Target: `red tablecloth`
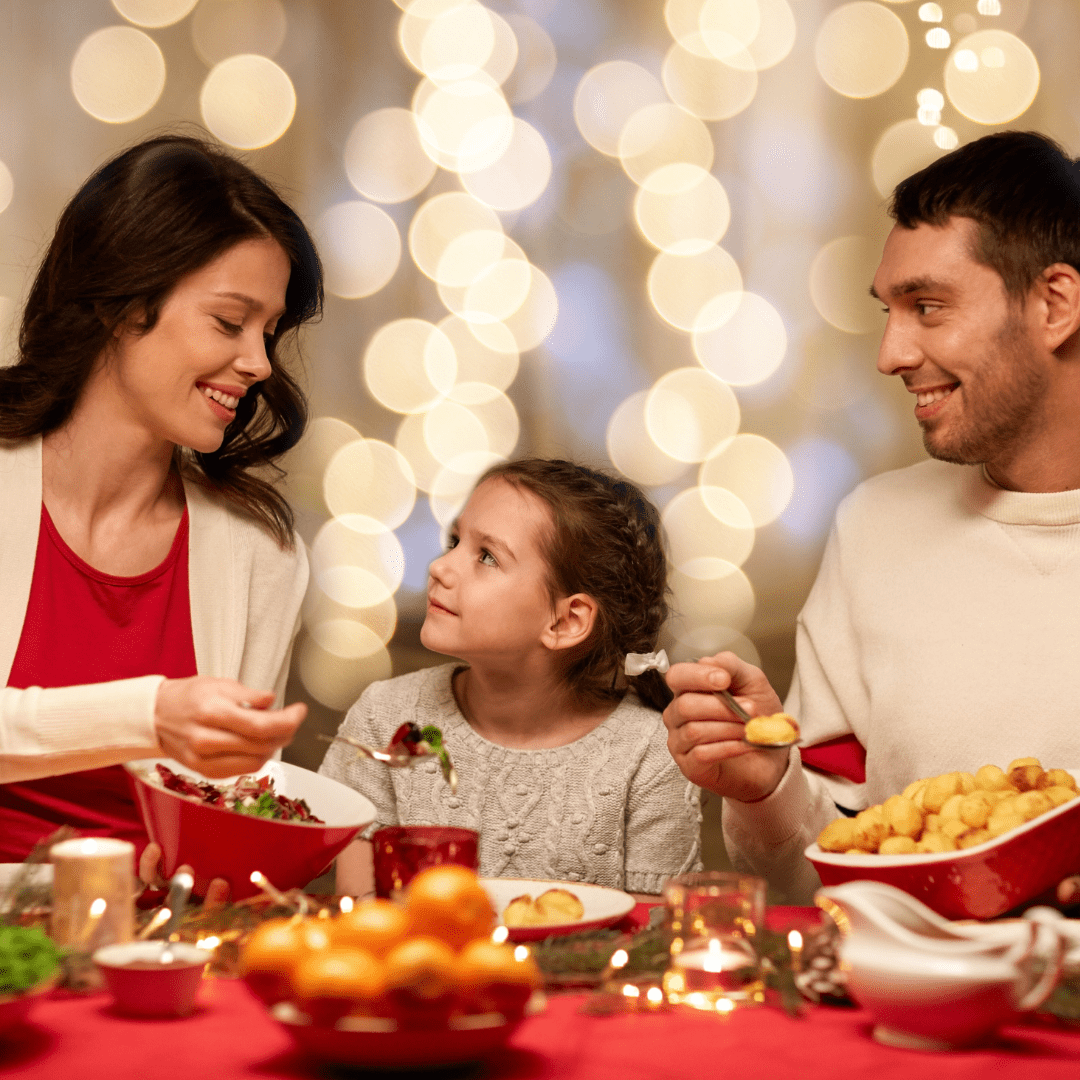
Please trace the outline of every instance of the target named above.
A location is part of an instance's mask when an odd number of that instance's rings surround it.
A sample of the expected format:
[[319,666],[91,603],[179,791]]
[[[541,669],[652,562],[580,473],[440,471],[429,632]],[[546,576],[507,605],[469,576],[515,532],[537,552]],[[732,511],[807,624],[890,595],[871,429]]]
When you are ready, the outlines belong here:
[[[714,1080],[717,1076],[812,1080],[906,1080],[931,1074],[938,1080],[1032,1080],[1080,1075],[1080,1031],[1030,1023],[1005,1028],[995,1046],[973,1051],[931,1054],[882,1047],[870,1039],[870,1015],[860,1010],[813,1008],[796,1020],[772,1008],[741,1011],[727,1017],[679,1010],[655,1015],[588,1016],[581,1012],[585,994],[553,996],[544,1015],[525,1021],[506,1048],[489,1059],[479,1074],[486,1080]],[[114,1080],[121,1076],[144,1080],[309,1080],[326,1075],[300,1057],[287,1035],[240,982],[210,980],[203,987],[199,1012],[189,1019],[168,1021],[132,1020],[113,1013],[108,995],[48,998],[37,1004],[29,1026],[0,1035],[0,1073],[15,1080]],[[785,924],[810,917],[797,911],[773,916]]]

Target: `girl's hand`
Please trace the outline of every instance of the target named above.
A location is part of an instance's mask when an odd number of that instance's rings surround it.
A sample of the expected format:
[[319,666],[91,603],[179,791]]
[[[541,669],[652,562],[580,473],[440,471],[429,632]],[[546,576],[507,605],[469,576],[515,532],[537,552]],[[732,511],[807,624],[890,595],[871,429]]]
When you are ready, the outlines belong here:
[[[142,852],[139,862],[139,877],[147,888],[165,890],[169,884],[160,876],[161,848],[151,841]],[[215,878],[209,884],[206,895],[203,899],[203,908],[222,907],[228,901],[230,893],[229,883],[225,879]],[[194,874],[191,866],[181,866],[177,872],[185,871]]]
[[676,697],[662,715],[669,732],[668,747],[679,768],[692,783],[724,797],[746,802],[758,801],[774,791],[786,771],[788,756],[770,751],[757,751],[743,743],[743,724],[734,717],[716,691],[728,688],[751,716],[769,715],[781,711],[781,702],[762,672],[728,651],[699,661],[674,665],[665,677]]
[[160,746],[166,755],[210,778],[221,778],[255,771],[281,747],[289,743],[308,710],[304,703],[297,703],[280,710],[268,711],[273,699],[272,692],[249,689],[235,680],[202,676],[164,681],[158,689],[155,705],[154,725]]

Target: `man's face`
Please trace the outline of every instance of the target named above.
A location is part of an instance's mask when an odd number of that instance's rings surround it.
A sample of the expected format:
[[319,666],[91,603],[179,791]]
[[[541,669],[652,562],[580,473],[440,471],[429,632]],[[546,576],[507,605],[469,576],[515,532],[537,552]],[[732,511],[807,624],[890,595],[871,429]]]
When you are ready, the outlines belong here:
[[925,448],[932,457],[961,464],[1008,462],[1037,435],[1044,421],[1051,374],[1029,326],[1029,302],[1009,298],[999,273],[970,255],[977,227],[971,219],[953,217],[946,226],[893,227],[871,290],[886,306],[888,321],[879,352],[878,370],[900,376],[917,401],[914,413],[922,428]]

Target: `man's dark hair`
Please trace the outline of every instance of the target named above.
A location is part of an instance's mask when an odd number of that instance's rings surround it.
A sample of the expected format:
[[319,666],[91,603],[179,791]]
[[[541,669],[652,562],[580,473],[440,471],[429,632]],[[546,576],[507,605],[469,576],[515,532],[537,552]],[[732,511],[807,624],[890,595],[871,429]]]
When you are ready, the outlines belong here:
[[979,227],[971,256],[999,273],[1010,296],[1024,296],[1045,268],[1055,263],[1067,263],[1080,271],[1080,166],[1054,140],[1035,132],[1002,131],[964,145],[899,183],[893,195],[889,211],[899,225],[912,230],[921,224],[944,227],[953,216],[973,219]]

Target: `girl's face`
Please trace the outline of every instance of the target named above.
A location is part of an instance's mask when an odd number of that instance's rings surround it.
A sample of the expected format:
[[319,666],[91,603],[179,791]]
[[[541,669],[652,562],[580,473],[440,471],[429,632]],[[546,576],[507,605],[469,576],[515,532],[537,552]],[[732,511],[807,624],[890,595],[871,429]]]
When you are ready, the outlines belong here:
[[447,551],[430,565],[427,615],[421,631],[421,642],[432,651],[465,659],[513,659],[547,651],[540,638],[554,619],[547,583],[547,567],[539,545],[545,530],[552,527],[552,517],[545,501],[496,477],[478,486],[450,531]]
[[284,310],[291,265],[282,247],[271,238],[241,241],[210,263],[181,279],[162,305],[157,322],[148,333],[123,332],[101,371],[103,378],[120,400],[123,412],[157,438],[203,452],[218,450],[241,396],[271,373],[266,344]]

